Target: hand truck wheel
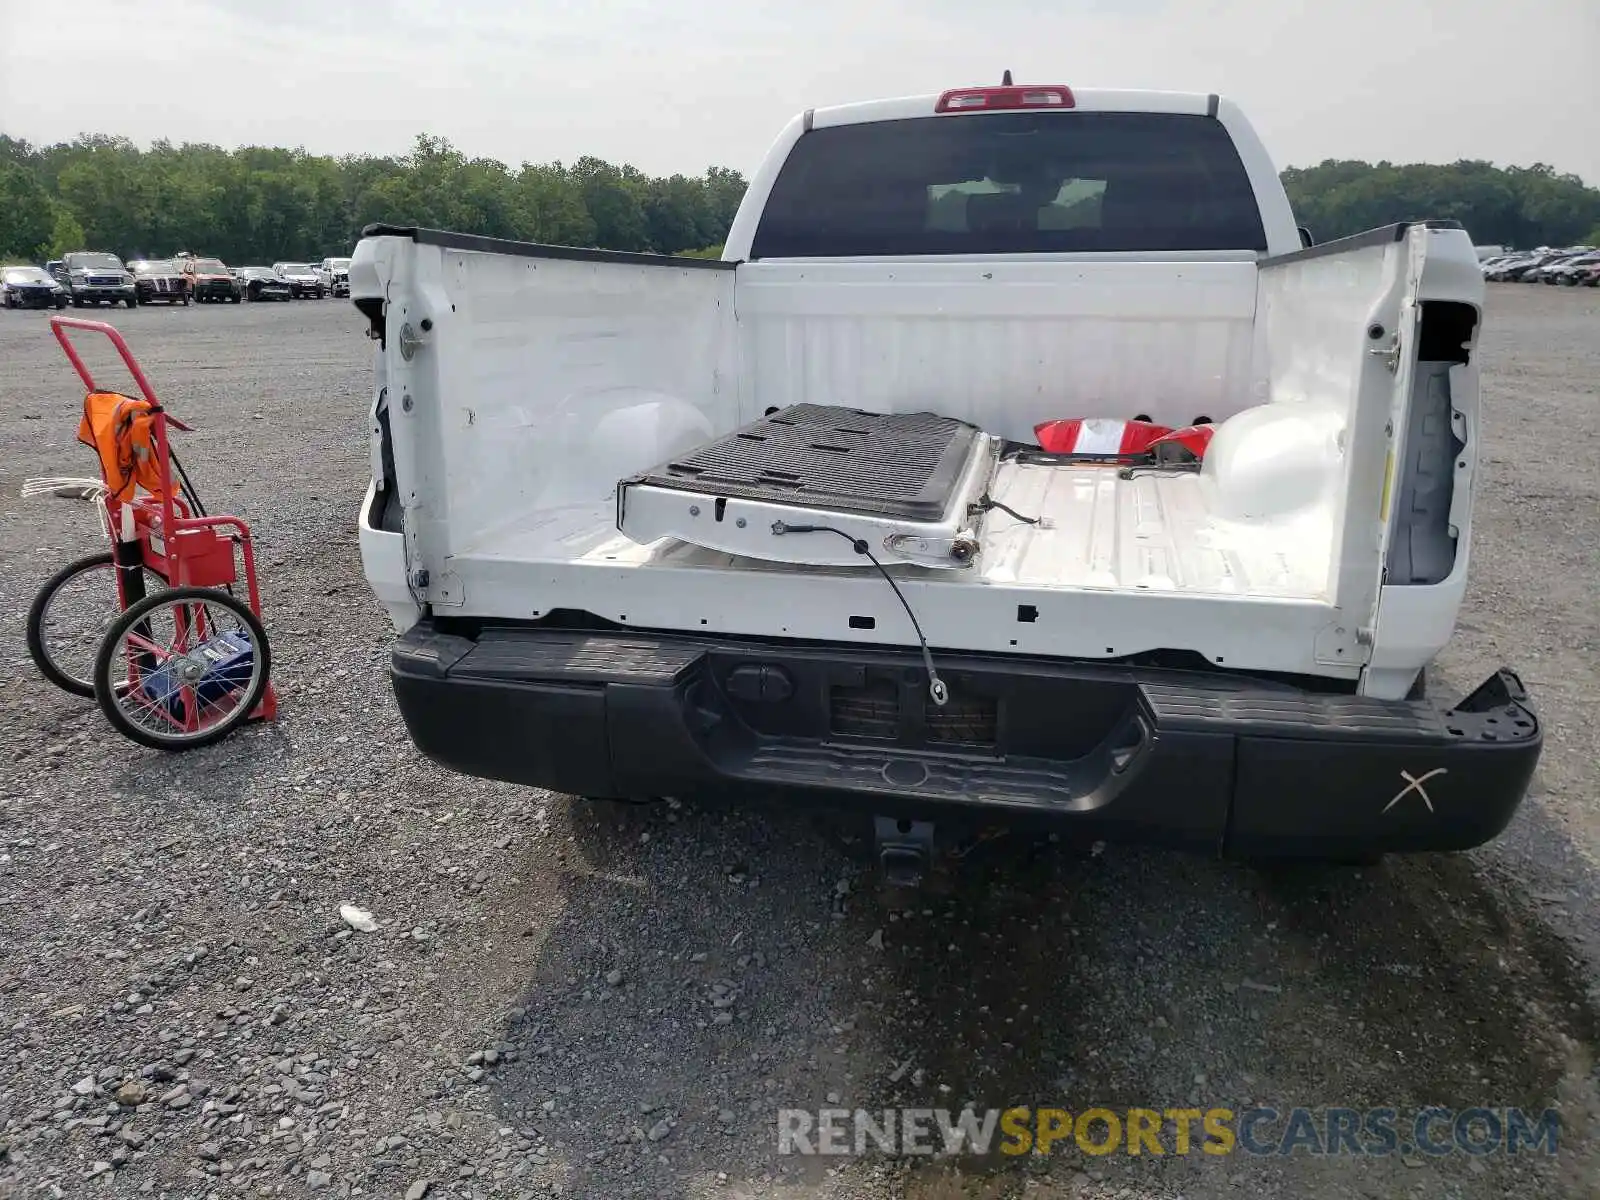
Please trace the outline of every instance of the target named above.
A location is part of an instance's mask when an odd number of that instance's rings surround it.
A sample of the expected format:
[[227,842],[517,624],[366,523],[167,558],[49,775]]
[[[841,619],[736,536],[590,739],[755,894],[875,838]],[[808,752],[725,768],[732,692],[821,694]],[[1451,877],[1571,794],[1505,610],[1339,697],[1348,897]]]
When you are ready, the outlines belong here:
[[270,670],[270,652],[264,628],[250,607],[222,590],[181,586],[155,594],[129,608],[111,627],[97,653],[93,674],[95,699],[114,728],[131,740],[154,749],[181,751],[209,745],[223,738],[252,715],[266,692]]
[[[93,663],[105,634],[120,612],[113,554],[107,551],[80,558],[59,570],[44,583],[32,602],[26,617],[26,642],[28,653],[42,675],[51,683],[69,693],[90,699],[94,696]],[[165,580],[146,568],[143,572],[146,595],[166,587]]]

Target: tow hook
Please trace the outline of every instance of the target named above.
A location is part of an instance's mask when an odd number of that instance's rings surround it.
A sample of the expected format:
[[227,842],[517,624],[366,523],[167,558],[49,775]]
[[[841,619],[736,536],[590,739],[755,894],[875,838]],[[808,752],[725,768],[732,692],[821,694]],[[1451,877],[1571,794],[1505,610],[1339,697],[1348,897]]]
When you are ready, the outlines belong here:
[[874,816],[876,847],[886,882],[895,887],[915,888],[922,884],[933,852],[934,828],[932,823],[884,816]]

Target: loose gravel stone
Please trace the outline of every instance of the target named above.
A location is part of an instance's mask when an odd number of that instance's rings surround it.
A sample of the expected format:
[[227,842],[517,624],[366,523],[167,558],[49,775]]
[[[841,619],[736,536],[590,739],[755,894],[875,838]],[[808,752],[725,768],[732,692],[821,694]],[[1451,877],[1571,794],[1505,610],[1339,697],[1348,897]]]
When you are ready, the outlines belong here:
[[339,912],[342,920],[352,928],[359,932],[372,933],[378,931],[378,926],[371,913],[357,906],[350,904],[345,904],[340,906]]

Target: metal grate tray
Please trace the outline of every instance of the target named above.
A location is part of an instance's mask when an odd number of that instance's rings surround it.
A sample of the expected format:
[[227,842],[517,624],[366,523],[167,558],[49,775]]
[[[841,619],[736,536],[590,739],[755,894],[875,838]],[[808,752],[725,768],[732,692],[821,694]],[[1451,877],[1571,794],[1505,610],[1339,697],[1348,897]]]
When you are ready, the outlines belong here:
[[943,517],[980,431],[965,422],[926,413],[886,415],[833,406],[802,404],[781,410],[688,454],[625,481],[624,485],[643,485],[876,516],[926,521]]

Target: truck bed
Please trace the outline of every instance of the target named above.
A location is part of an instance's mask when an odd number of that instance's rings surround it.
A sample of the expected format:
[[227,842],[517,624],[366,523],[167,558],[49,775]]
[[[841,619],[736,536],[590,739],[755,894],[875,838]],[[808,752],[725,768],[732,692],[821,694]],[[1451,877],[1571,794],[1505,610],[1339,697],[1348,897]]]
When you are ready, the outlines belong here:
[[[1001,451],[1002,443],[963,422],[924,413],[874,414],[837,406],[801,404],[780,411],[619,483],[617,528],[635,544],[664,551],[670,542],[705,549],[725,567],[770,561],[805,567],[863,563],[846,541],[771,536],[774,519],[793,525],[826,525],[863,539],[893,565],[884,543],[895,536],[935,540],[975,532],[978,546],[970,567],[929,554],[925,565],[942,567],[950,581],[1049,587],[1149,590],[1270,598],[1325,599],[1333,529],[1326,508],[1285,523],[1229,522],[1218,510],[1215,479],[1192,472],[1150,473],[1123,478],[1114,465],[1052,461]],[[974,514],[969,508],[982,496],[995,503]],[[616,549],[608,535],[600,544],[607,556]]]
[[[382,338],[375,381],[372,499],[360,527],[368,575],[401,630],[423,611],[469,620],[540,621],[572,614],[628,628],[892,646],[912,645],[918,625],[934,649],[1083,659],[1175,652],[1234,670],[1357,682],[1371,695],[1401,697],[1444,640],[1464,582],[1476,377],[1457,344],[1471,337],[1482,277],[1459,231],[1399,225],[1339,244],[1262,260],[780,262],[655,261],[414,231],[365,239],[360,300]],[[1077,416],[1216,426],[1200,473],[1125,477],[1107,467],[1007,458],[1041,421]],[[752,454],[739,433],[788,408],[831,421],[840,404],[869,414],[886,440],[833,476],[817,469],[840,424],[779,430]],[[875,546],[910,610],[853,546]],[[1424,568],[1385,553],[1421,540],[1429,551]],[[629,479],[648,504],[617,494]],[[1376,662],[1378,625],[1393,631]],[[986,494],[1032,522],[979,502]]]

